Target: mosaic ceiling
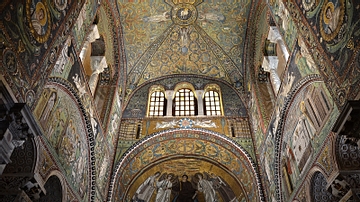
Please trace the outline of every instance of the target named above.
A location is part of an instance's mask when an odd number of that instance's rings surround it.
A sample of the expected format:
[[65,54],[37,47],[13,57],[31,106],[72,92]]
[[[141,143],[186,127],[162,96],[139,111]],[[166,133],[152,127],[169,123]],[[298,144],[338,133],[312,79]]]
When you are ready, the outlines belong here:
[[195,74],[224,80],[232,84],[243,84],[243,79],[242,57],[244,50],[245,32],[247,25],[247,18],[251,5],[249,0],[235,1],[214,1],[204,2],[200,0],[181,0],[149,1],[144,2],[119,0],[117,4],[119,11],[121,24],[123,27],[124,40],[127,62],[128,81],[127,88],[133,90],[141,84],[158,77],[176,74]]

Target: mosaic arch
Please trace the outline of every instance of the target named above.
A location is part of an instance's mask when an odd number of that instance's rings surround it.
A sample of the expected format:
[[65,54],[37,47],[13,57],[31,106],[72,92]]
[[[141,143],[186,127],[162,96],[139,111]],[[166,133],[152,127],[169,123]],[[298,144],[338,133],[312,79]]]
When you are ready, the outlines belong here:
[[286,117],[292,104],[292,103],[298,92],[313,82],[318,82],[322,81],[321,77],[322,76],[314,74],[316,75],[309,75],[300,80],[293,88],[288,94],[284,101],[284,105],[281,111],[278,122],[274,137],[275,139],[274,171],[275,175],[275,188],[277,201],[281,201],[284,200],[284,195],[282,192],[282,180],[281,176],[283,176],[281,173],[282,169],[281,165],[282,161],[282,156],[281,154],[282,150],[283,136],[285,124]]
[[241,200],[250,201],[264,201],[263,192],[259,174],[254,161],[246,150],[229,138],[218,133],[202,129],[170,129],[150,135],[135,144],[124,153],[119,163],[116,165],[114,175],[112,176],[108,201],[115,201],[130,200],[137,186],[144,180],[158,171],[169,173],[178,176],[185,174],[189,175],[189,179],[196,173],[211,174],[222,177],[232,187],[236,186],[233,191],[240,202]]
[[[43,93],[51,93],[48,95],[55,95],[54,103],[50,104],[49,99],[40,98],[38,105],[43,105],[45,109],[41,110],[35,109],[35,116],[39,118],[41,126],[45,132],[44,138],[46,138],[49,144],[53,145],[55,154],[57,154],[59,162],[64,169],[66,178],[78,193],[80,198],[87,200],[87,197],[94,198],[95,190],[95,172],[94,139],[94,135],[88,111],[88,105],[84,104],[84,100],[70,82],[58,77],[50,78],[44,89]],[[48,111],[50,122],[44,120],[44,119],[48,106],[51,106]],[[66,153],[72,151],[70,156]],[[90,197],[85,193],[90,192]],[[86,134],[86,136],[80,135],[82,134]]]

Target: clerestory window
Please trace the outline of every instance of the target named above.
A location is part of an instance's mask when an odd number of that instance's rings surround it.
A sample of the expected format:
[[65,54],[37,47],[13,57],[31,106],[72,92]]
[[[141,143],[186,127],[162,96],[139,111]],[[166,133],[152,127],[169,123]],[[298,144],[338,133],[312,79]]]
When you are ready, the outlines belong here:
[[212,90],[205,92],[204,98],[205,114],[205,115],[212,116],[221,115],[221,108],[220,97],[218,92],[213,90]]
[[173,114],[176,116],[193,116],[197,115],[197,101],[192,90],[185,88],[181,89],[180,89],[175,93],[174,104],[174,109]]
[[166,100],[165,95],[163,89],[162,89],[158,87],[153,87],[151,90],[149,99],[148,112],[148,116],[152,117],[159,116],[165,116],[166,112]]

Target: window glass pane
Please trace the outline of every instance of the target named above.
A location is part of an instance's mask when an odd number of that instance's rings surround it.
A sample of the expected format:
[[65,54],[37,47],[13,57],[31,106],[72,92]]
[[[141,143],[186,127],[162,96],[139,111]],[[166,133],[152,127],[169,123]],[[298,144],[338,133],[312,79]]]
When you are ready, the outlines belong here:
[[164,93],[160,91],[154,91],[150,97],[149,110],[149,116],[163,116],[164,114],[164,108],[165,102]]
[[186,115],[194,115],[195,113],[194,100],[193,92],[189,89],[179,89],[175,94],[175,115],[185,116]]
[[219,93],[215,91],[211,90],[207,92],[206,92],[204,97],[205,113],[207,115],[221,115],[220,102],[220,100]]

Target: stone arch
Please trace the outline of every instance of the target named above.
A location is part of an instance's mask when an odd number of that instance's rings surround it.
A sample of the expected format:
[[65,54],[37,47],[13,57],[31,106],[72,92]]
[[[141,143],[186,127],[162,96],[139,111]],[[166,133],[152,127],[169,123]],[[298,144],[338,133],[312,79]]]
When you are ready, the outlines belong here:
[[312,174],[310,181],[310,187],[309,185],[310,191],[309,189],[311,201],[322,202],[333,202],[338,201],[327,189],[327,185],[328,183],[326,178],[322,172],[318,170]]
[[66,201],[66,189],[64,186],[63,178],[62,177],[58,171],[54,173],[53,173],[47,177],[47,179],[44,185],[44,187],[46,194],[41,196],[39,200],[37,201],[42,202],[50,201],[57,202]]

